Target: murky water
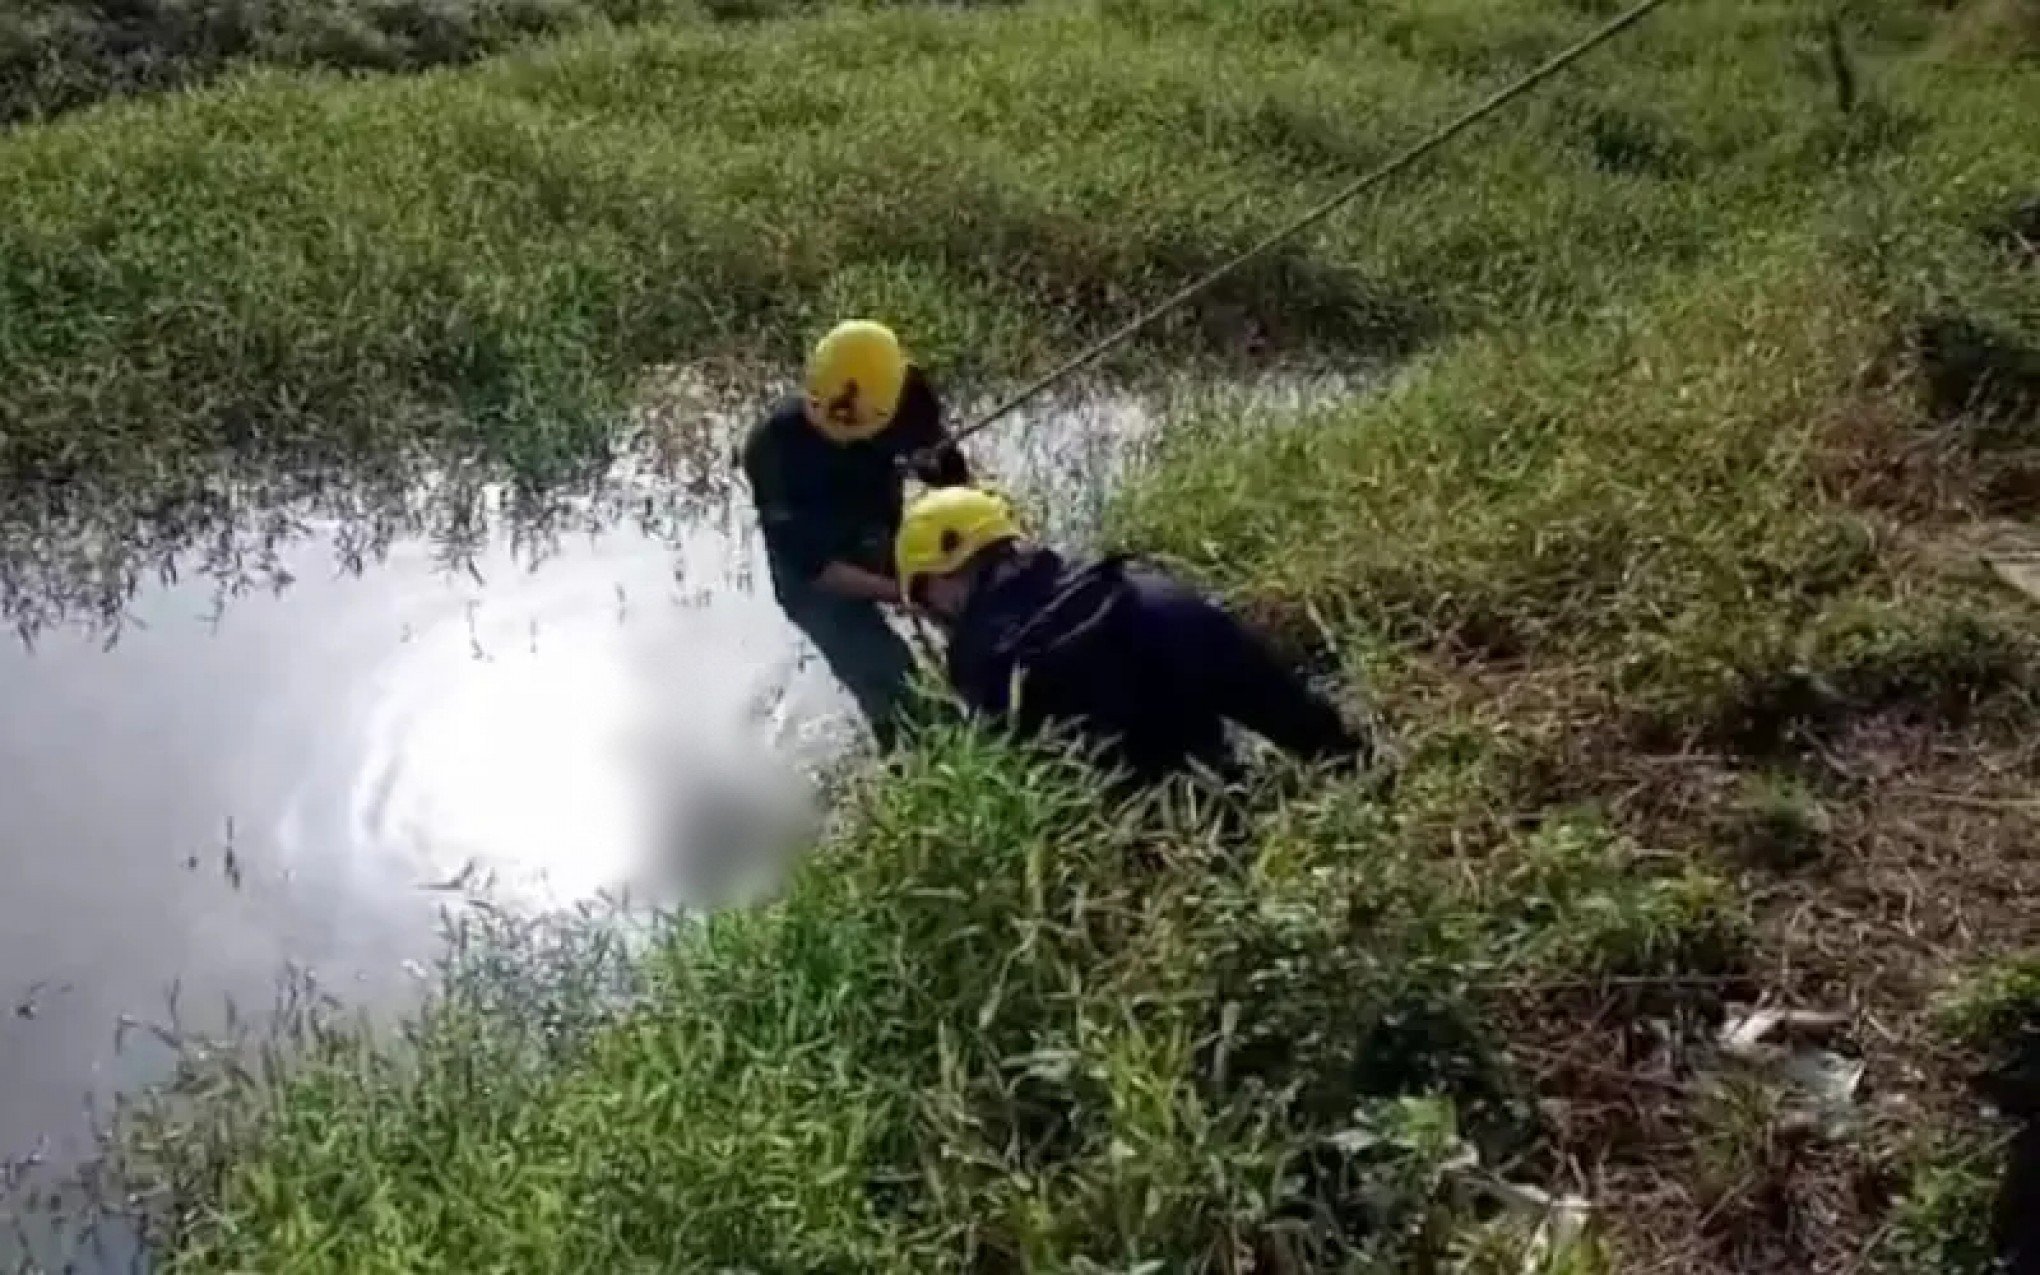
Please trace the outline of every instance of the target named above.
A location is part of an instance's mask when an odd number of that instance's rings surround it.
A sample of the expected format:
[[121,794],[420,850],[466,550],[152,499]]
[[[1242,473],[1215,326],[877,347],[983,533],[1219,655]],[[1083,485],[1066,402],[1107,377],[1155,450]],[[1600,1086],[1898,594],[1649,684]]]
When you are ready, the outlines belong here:
[[[61,1167],[90,1152],[87,1101],[161,1076],[170,1055],[137,1021],[212,1031],[269,1003],[283,970],[305,971],[346,1003],[368,1007],[406,1004],[439,945],[443,912],[479,897],[529,914],[620,893],[665,907],[710,904],[775,877],[822,817],[816,773],[862,739],[847,699],[771,600],[747,496],[725,460],[738,419],[716,415],[700,382],[681,374],[661,385],[640,422],[648,457],[567,514],[574,531],[529,543],[521,526],[498,518],[452,559],[442,537],[400,537],[362,563],[349,527],[325,524],[284,539],[256,577],[290,582],[225,601],[206,574],[137,591],[117,632],[57,629],[0,649],[0,1165],[26,1158]],[[1049,402],[1006,423],[970,449],[979,468],[1024,499],[1035,526],[1060,543],[1081,542],[1156,421],[1204,400],[1181,390],[1169,400],[1109,395]],[[1253,396],[1292,409],[1349,391],[1350,381],[1282,382]]]
[[[716,897],[804,838],[819,815],[812,772],[860,736],[847,701],[772,602],[745,492],[729,483],[719,446],[705,468],[621,481],[606,503],[641,518],[559,538],[537,562],[499,527],[459,566],[429,540],[399,540],[358,572],[345,569],[336,527],[284,543],[274,564],[292,583],[220,603],[206,578],[141,590],[111,646],[102,632],[56,630],[0,649],[0,1160],[41,1154],[61,1163],[87,1149],[83,1098],[152,1076],[165,1059],[116,1027],[126,1018],[162,1022],[172,1003],[188,1026],[213,1030],[238,1006],[265,1005],[285,963],[314,971],[326,989],[366,1006],[403,998],[435,946],[439,910],[478,892],[512,908],[543,909],[619,890],[670,905]],[[1055,493],[1058,530],[1078,529],[1151,414],[1132,398],[1057,404],[1004,428],[974,453],[1021,493]]]

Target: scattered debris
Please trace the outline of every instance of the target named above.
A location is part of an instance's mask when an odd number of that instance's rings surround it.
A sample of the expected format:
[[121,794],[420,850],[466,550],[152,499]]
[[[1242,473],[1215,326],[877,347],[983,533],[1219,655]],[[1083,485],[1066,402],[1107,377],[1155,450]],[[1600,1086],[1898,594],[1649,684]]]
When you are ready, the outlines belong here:
[[465,892],[481,870],[479,860],[471,855],[454,875],[442,881],[425,883],[418,888],[432,892],[454,893]]
[[1814,1035],[1832,1032],[1846,1025],[1847,1017],[1836,1014],[1763,1007],[1728,1021],[1722,1030],[1720,1044],[1723,1052],[1740,1061],[1759,1062],[1763,1060],[1766,1039],[1783,1027],[1790,1034]]
[[142,1032],[154,1038],[165,1047],[181,1055],[194,1043],[182,1034],[166,1026],[123,1013],[117,1017],[114,1040],[114,1051],[117,1056],[125,1053],[127,1034],[132,1031]]
[[1554,1196],[1538,1187],[1491,1178],[1480,1184],[1484,1192],[1511,1212],[1533,1222],[1535,1229],[1522,1255],[1521,1270],[1525,1275],[1572,1269],[1575,1256],[1590,1242],[1588,1228],[1593,1216],[1593,1206],[1586,1198],[1576,1195]]
[[222,870],[234,890],[239,891],[242,887],[244,878],[242,865],[235,849],[235,822],[233,816],[228,816],[225,822],[225,833],[222,854]]
[[52,980],[46,978],[37,980],[29,985],[15,1003],[12,1014],[19,1020],[33,1020],[37,1018],[45,1001],[51,996],[66,994],[73,990],[74,985],[68,982],[57,986],[52,986]]
[[1847,1016],[1829,1013],[1761,1007],[1725,1023],[1719,1039],[1722,1056],[1788,1084],[1816,1101],[1815,1126],[1827,1137],[1840,1136],[1853,1116],[1853,1104],[1866,1070],[1864,1062],[1809,1043],[1795,1045],[1771,1042],[1773,1036],[1822,1039],[1848,1024]]
[[2036,603],[2040,603],[2040,553],[1988,553],[1984,560],[1999,580]]
[[470,600],[466,607],[466,618],[470,655],[472,659],[478,662],[488,662],[490,658],[489,654],[482,644],[479,632],[477,618],[480,603]]

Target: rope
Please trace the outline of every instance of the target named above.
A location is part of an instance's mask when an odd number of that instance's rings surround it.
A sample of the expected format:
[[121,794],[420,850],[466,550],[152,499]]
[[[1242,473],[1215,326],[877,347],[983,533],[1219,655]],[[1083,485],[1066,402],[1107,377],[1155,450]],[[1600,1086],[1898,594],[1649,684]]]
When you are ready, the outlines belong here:
[[1318,205],[1140,315],[1088,349],[1035,380],[951,438],[957,444],[985,430],[1053,386],[1105,357],[1170,313],[1193,300],[1268,251],[1322,221],[1363,194],[1397,176],[1542,83],[1558,75],[1594,49],[1624,33],[1667,1],[1641,0],[1637,4],[1533,70],[1439,128],[1392,159],[1345,186]]

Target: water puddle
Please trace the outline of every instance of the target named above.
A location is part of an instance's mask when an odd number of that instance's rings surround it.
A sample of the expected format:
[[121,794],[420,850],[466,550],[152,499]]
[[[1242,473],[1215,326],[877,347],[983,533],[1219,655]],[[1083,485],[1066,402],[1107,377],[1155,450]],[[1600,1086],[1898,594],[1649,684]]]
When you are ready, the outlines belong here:
[[[285,960],[324,972],[328,985],[372,1000],[432,949],[438,907],[478,892],[520,909],[555,907],[617,889],[673,900],[689,892],[673,873],[746,831],[775,844],[799,835],[812,819],[813,772],[858,736],[846,699],[781,616],[768,590],[747,499],[713,447],[678,468],[624,474],[541,543],[520,542],[501,517],[457,563],[433,540],[400,539],[355,571],[341,529],[321,526],[277,548],[259,577],[290,583],[222,602],[207,572],[137,591],[117,632],[60,629],[0,649],[0,865],[0,996],[0,1154],[25,1152],[77,1110],[82,1089],[126,1078],[110,1043],[119,1016],[159,1012],[174,979],[195,1014],[233,994],[257,1004]],[[1064,494],[1058,511],[1082,511],[1153,417],[1130,396],[1053,404],[1002,430],[979,455],[1020,492]]]
[[[574,506],[536,542],[502,516],[487,520],[453,561],[440,540],[401,537],[364,561],[344,525],[316,525],[277,547],[258,576],[289,587],[245,592],[224,606],[208,572],[137,590],[117,633],[58,629],[0,652],[0,1159],[71,1163],[91,1150],[82,1101],[156,1078],[167,1056],[121,1022],[162,1020],[170,1003],[194,1030],[213,1030],[270,999],[281,968],[315,972],[319,985],[352,1005],[402,1004],[437,949],[442,910],[483,894],[498,906],[534,914],[621,892],[668,907],[716,899],[805,841],[820,815],[816,774],[859,736],[846,698],[780,615],[767,587],[747,497],[727,472],[732,418],[701,432],[703,387],[673,376],[641,422],[653,458]],[[1049,518],[1048,534],[1080,541],[1154,422],[1174,409],[1157,399],[1107,395],[1047,403],[987,435],[972,457]]]

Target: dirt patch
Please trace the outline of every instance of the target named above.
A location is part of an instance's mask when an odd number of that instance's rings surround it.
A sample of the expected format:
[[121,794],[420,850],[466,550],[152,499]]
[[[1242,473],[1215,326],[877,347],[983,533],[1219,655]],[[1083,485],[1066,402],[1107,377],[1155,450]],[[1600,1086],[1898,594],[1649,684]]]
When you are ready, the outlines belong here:
[[[1764,864],[1735,856],[1755,905],[1753,982],[1771,1003],[1835,1011],[1849,1024],[1846,1052],[1866,1064],[1858,1128],[1841,1140],[1812,1136],[1759,1089],[1723,1092],[1715,1077],[1660,1097],[1651,1124],[1683,1133],[1688,1155],[1645,1156],[1603,1188],[1629,1200],[1619,1209],[1625,1246],[1641,1271],[1852,1271],[1884,1222],[1896,1191],[1894,1165],[1922,1126],[1973,1127],[1977,1060],[1950,1047],[1932,1028],[1932,1009],[1959,970],[2029,948],[2040,936],[2040,752],[2026,732],[2004,722],[1949,730],[1894,713],[1852,723],[1842,735],[1802,758],[1804,791],[1820,801],[1823,851],[1812,863]],[[1747,811],[1747,780],[1734,774],[1735,759],[1696,757],[1665,772],[1649,794],[1632,791],[1618,806],[1643,835],[1694,826],[1693,811],[1713,806],[1712,827],[1733,826]],[[1631,1086],[1630,1102],[1660,1086],[1647,1081]]]
[[[1419,663],[1395,689],[1392,709],[1493,725],[1507,733],[1485,815],[1459,815],[1436,839],[1463,854],[1501,823],[1533,821],[1557,807],[1596,805],[1649,857],[1705,865],[1738,881],[1751,913],[1745,964],[1689,976],[1514,984],[1487,990],[1482,1002],[1542,1135],[1521,1168],[1536,1179],[1592,1199],[1608,1220],[1623,1272],[1853,1274],[1876,1268],[1867,1252],[1889,1233],[1923,1129],[1982,1130],[1977,1084],[1981,1060],[1953,1046],[1935,1029],[1935,1008],[1959,971],[2040,945],[2040,747],[2019,700],[1986,702],[1964,717],[1921,712],[1911,702],[1860,706],[1757,757],[1732,744],[1643,750],[1591,670],[1435,659]],[[1744,1007],[1760,1004],[1831,1011],[1841,1022],[1824,1046],[1865,1067],[1845,1124],[1826,1128],[1787,1085],[1724,1064],[1718,1033]]]
[[[1957,964],[2010,954],[2040,938],[2040,853],[2033,850],[2040,830],[2040,745],[2012,725],[1983,723],[1962,731],[1942,731],[1896,716],[1861,721],[1813,760],[1833,809],[1835,851],[1819,875],[1767,881],[1759,927],[1775,951],[1780,984],[1827,1003],[1846,1003],[1895,1047],[1909,1040],[1907,1029]],[[1863,963],[1864,952],[1877,952],[1876,962]]]

